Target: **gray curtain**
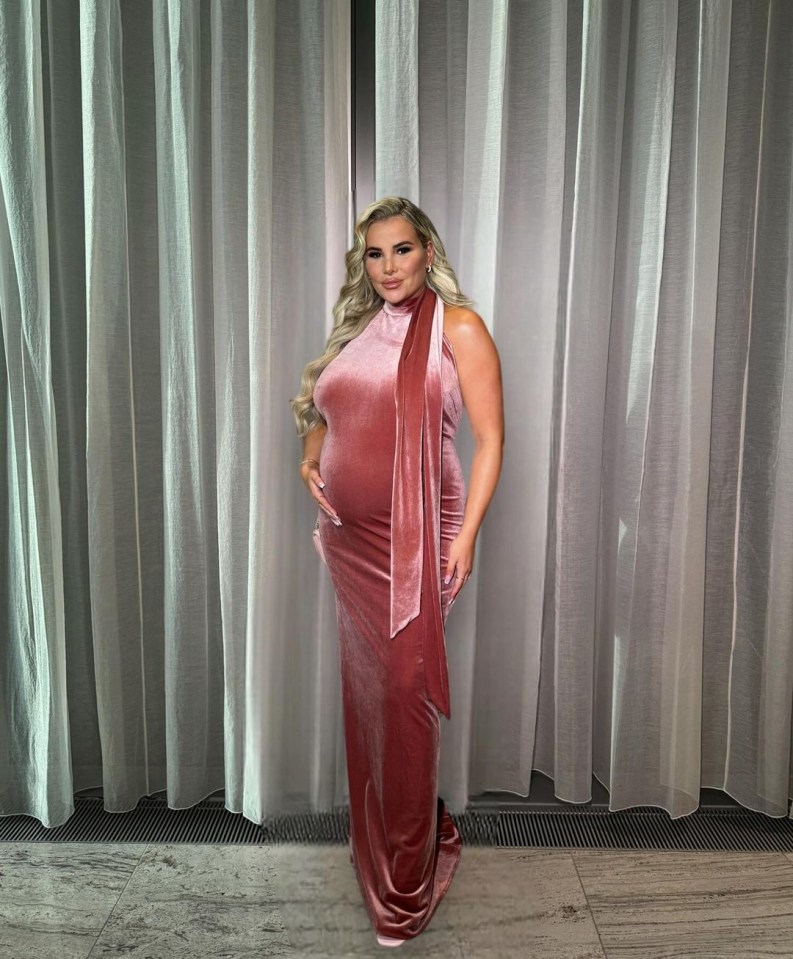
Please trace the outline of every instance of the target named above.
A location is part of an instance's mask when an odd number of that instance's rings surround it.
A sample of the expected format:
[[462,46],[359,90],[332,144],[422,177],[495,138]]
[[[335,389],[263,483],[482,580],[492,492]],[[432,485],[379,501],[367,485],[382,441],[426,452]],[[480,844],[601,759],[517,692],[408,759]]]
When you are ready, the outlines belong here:
[[677,818],[697,808],[701,787],[722,789],[743,805],[779,817],[790,811],[793,637],[793,5],[783,0],[510,0],[385,0],[377,5],[376,193],[409,195],[427,211],[440,231],[464,288],[475,300],[499,347],[504,375],[506,450],[502,479],[480,534],[476,571],[447,623],[455,717],[443,732],[442,760],[456,803],[490,788],[527,795],[532,768],[552,777],[557,797],[579,804],[590,800],[593,775],[610,790],[610,807],[660,806]]
[[[610,789],[611,806],[657,805],[680,817],[697,807],[700,787],[722,788],[742,804],[781,817],[789,812],[793,659],[793,452],[792,311],[793,9],[781,0],[398,0],[376,3],[376,195],[400,193],[420,202],[438,226],[465,291],[473,296],[502,353],[507,427],[504,472],[478,541],[476,571],[447,622],[453,719],[443,725],[440,788],[454,813],[485,789],[527,795],[532,768],[552,776],[559,798],[586,803],[593,774]],[[300,452],[289,405],[305,362],[322,352],[351,229],[349,4],[340,0],[74,0],[0,0],[0,316],[2,320],[0,574],[0,815],[26,813],[53,827],[72,815],[74,791],[102,785],[107,809],[122,812],[159,789],[177,809],[224,788],[227,807],[250,818],[345,804],[346,782],[332,585],[310,542],[314,513],[296,470]],[[468,466],[473,442],[464,426],[458,446]]]
[[173,808],[187,807],[224,788],[227,807],[257,822],[272,811],[343,803],[346,787],[332,594],[320,575],[310,534],[314,516],[297,470],[300,449],[288,401],[298,390],[303,365],[322,351],[340,285],[352,214],[349,168],[349,9],[342,0],[221,0],[83,0],[79,2],[0,0],[0,306],[4,363],[0,364],[2,496],[0,534],[0,815],[27,813],[54,827],[72,815],[74,791],[101,785],[109,811],[132,809],[141,796],[165,789]]

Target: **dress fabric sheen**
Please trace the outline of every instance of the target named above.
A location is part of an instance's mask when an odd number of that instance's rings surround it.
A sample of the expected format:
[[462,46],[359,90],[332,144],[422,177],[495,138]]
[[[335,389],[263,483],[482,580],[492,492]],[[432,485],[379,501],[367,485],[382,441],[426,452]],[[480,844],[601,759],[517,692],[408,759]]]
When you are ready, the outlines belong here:
[[[461,856],[462,838],[437,791],[441,712],[449,717],[444,628],[454,581],[443,583],[450,544],[461,528],[466,496],[464,477],[453,441],[463,408],[453,349],[443,330],[444,302],[435,294],[425,382],[439,384],[443,399],[438,408],[439,463],[432,463],[432,419],[427,399],[423,424],[411,435],[422,437],[429,454],[410,451],[425,468],[403,470],[420,482],[415,491],[397,488],[405,460],[398,456],[397,373],[413,310],[411,303],[394,306],[386,301],[367,327],[330,362],[314,384],[314,404],[328,425],[321,451],[321,472],[327,497],[344,525],[337,527],[323,510],[319,510],[314,542],[331,576],[335,592],[350,803],[350,853],[370,921],[378,934],[407,940],[423,932],[448,888]],[[422,557],[437,561],[437,569],[394,567],[392,541],[423,543]],[[437,521],[428,506],[426,523],[398,497],[420,491],[423,503],[439,505]],[[420,522],[424,530],[408,529],[392,537],[392,505],[395,501],[409,522]],[[395,611],[406,609],[405,596],[420,596],[420,612],[397,618]],[[433,626],[432,609],[439,610],[440,631]],[[437,479],[439,490],[426,488],[427,477]]]

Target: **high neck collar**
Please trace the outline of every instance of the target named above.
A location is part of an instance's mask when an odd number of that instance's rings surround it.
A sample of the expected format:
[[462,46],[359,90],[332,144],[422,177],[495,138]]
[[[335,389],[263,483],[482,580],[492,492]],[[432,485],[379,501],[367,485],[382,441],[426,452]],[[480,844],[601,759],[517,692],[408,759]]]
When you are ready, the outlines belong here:
[[426,284],[421,286],[417,292],[411,297],[396,304],[392,304],[387,300],[383,299],[383,309],[388,315],[395,316],[403,316],[411,313],[427,287]]

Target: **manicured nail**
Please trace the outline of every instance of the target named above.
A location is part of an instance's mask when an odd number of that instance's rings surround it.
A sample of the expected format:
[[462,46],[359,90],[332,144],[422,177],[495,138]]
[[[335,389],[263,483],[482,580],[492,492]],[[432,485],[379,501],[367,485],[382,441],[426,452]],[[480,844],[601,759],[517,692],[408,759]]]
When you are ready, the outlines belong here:
[[339,526],[343,525],[342,524],[341,520],[337,517],[331,517],[331,518],[335,525]]
[[448,585],[451,579],[451,575],[447,575],[444,580],[445,585]]
[[325,484],[324,481],[317,484],[321,487],[319,488],[325,488]]

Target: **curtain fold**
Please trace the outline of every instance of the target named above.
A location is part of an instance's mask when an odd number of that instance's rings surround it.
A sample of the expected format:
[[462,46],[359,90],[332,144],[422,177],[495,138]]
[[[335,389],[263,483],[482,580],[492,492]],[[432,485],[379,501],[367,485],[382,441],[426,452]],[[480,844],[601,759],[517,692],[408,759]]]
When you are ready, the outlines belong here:
[[296,469],[300,448],[290,407],[305,362],[322,352],[343,275],[352,215],[350,172],[350,21],[347,3],[309,0],[229,4],[215,0],[20,4],[0,0],[4,58],[0,107],[7,136],[0,143],[0,311],[3,323],[3,481],[11,511],[0,515],[3,637],[0,647],[0,815],[27,813],[54,827],[70,818],[74,792],[101,785],[107,810],[131,810],[141,796],[164,790],[172,808],[185,808],[224,788],[227,807],[259,822],[272,813],[332,807],[345,801],[346,785],[333,597],[311,542],[312,511]]
[[20,811],[44,808],[50,795],[61,797],[56,814],[61,815],[72,778],[66,685],[66,634],[64,604],[64,555],[62,539],[62,506],[58,489],[59,457],[51,350],[50,269],[46,175],[43,156],[38,148],[45,123],[39,9],[32,4],[0,4],[0,34],[3,38],[4,67],[0,72],[0,282],[0,317],[2,321],[2,438],[4,510],[0,510],[0,573],[3,577],[0,604],[2,682],[0,686],[0,788],[12,807]]
[[[148,791],[149,775],[157,782],[157,770],[150,768],[149,718],[159,690],[146,684],[147,636],[143,613],[146,604],[141,573],[149,537],[141,529],[137,423],[140,385],[135,380],[134,326],[131,299],[129,212],[136,199],[124,190],[127,168],[121,11],[116,4],[81,4],[75,61],[80,65],[80,101],[69,105],[82,120],[82,179],[85,257],[84,343],[65,354],[76,383],[80,381],[78,362],[85,364],[85,474],[87,505],[87,557],[90,574],[89,613],[93,639],[93,665],[96,702],[82,704],[96,711],[100,740],[96,762],[111,809],[125,796]],[[64,22],[51,18],[48,33],[55,41]],[[77,312],[63,316],[70,330],[77,334]],[[54,230],[59,244],[67,240],[68,233]],[[63,61],[58,69],[67,75],[70,65]],[[153,510],[151,519],[142,518],[144,527],[155,522]],[[61,105],[53,102],[53,117]],[[118,708],[123,695],[126,708]]]
[[[464,288],[494,335],[502,360],[507,430],[503,474],[478,540],[476,571],[447,625],[456,723],[444,729],[440,790],[460,809],[468,796],[495,789],[527,796],[533,768],[550,776],[558,798],[581,804],[591,799],[593,775],[609,789],[611,809],[653,804],[678,817],[696,809],[701,787],[722,788],[742,804],[778,817],[790,814],[793,659],[791,379],[793,99],[790,56],[793,8],[775,0],[555,0],[551,3],[409,0],[418,22],[418,54],[386,1],[379,4],[377,112],[403,126],[378,135],[377,194],[403,193],[418,202],[436,223]],[[402,90],[391,82],[392,62],[410,66],[419,117],[401,112]],[[418,156],[401,146],[419,128]],[[458,440],[471,460],[472,440],[463,428]]]
[[[723,209],[732,258],[720,257],[716,366],[722,387],[715,413],[724,424],[725,456],[712,480],[713,521],[718,526],[730,519],[730,581],[719,595],[717,582],[707,597],[715,622],[723,622],[725,605],[730,612],[727,669],[727,730],[724,744],[726,789],[744,804],[774,815],[784,815],[791,791],[791,696],[793,692],[793,516],[791,467],[793,364],[793,216],[793,68],[789,53],[793,36],[793,7],[773,0],[756,10],[752,5],[736,4],[736,27],[751,43],[733,46],[727,138],[734,150],[724,158],[725,194]],[[738,119],[749,111],[745,124]],[[708,637],[716,645],[718,634]]]

